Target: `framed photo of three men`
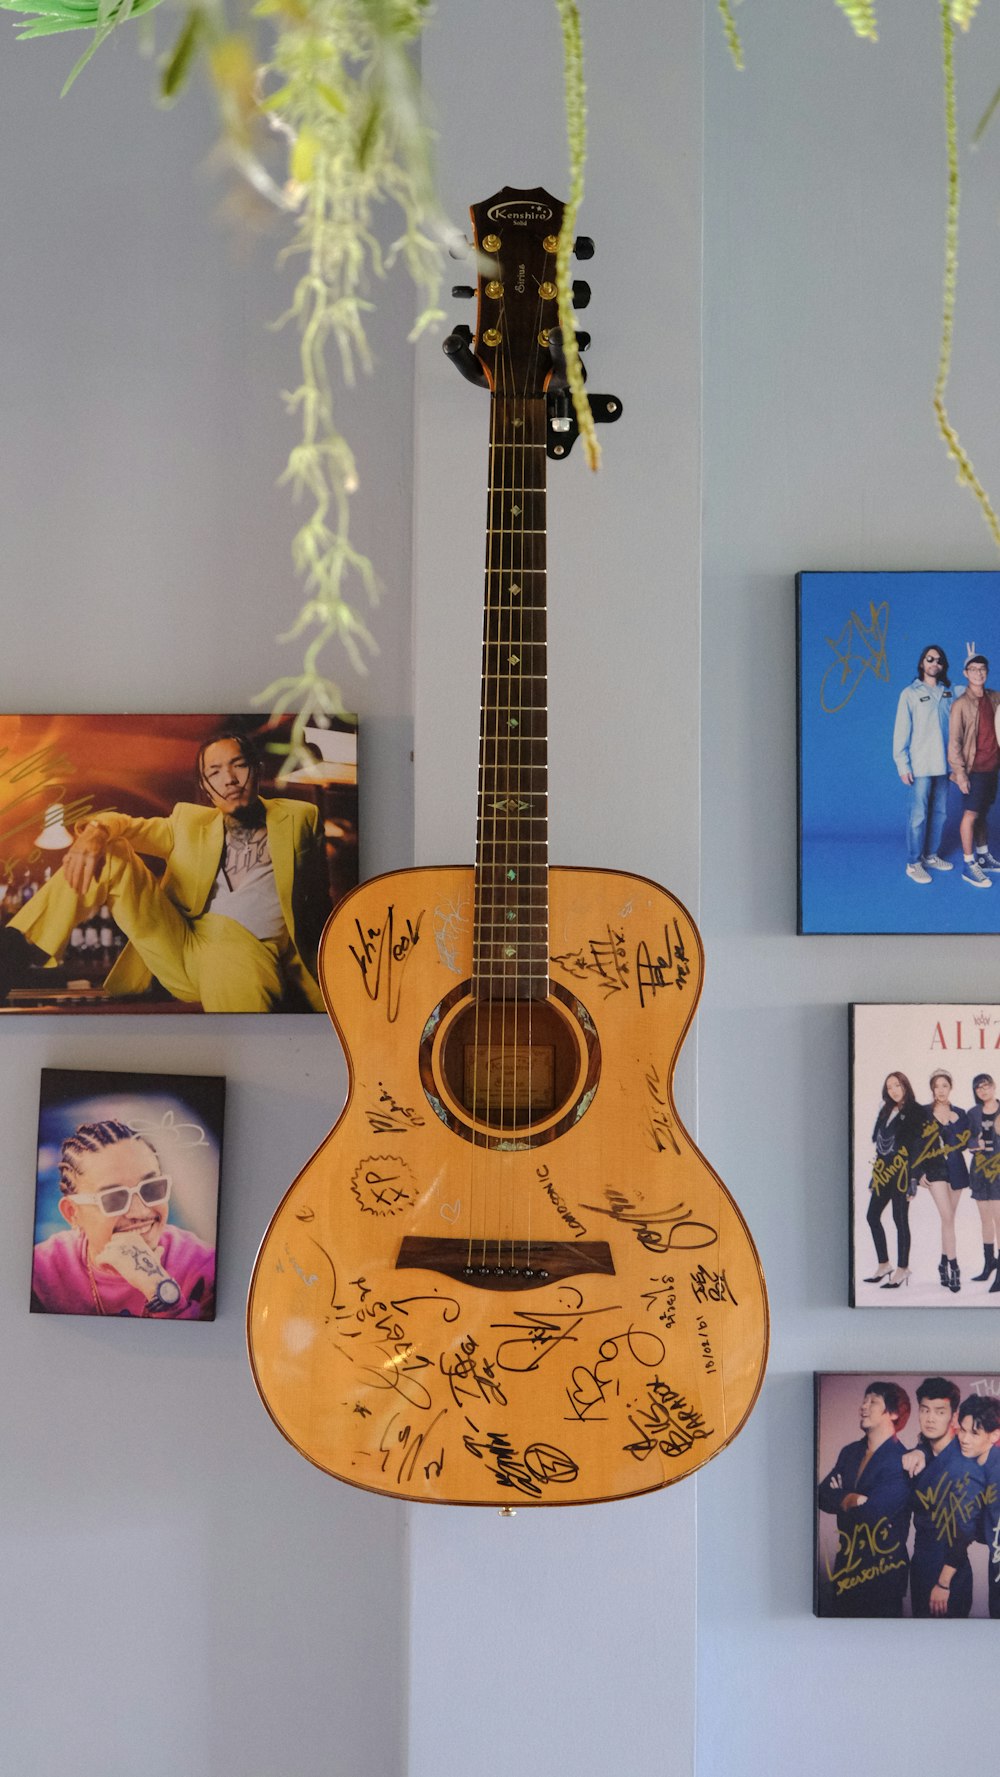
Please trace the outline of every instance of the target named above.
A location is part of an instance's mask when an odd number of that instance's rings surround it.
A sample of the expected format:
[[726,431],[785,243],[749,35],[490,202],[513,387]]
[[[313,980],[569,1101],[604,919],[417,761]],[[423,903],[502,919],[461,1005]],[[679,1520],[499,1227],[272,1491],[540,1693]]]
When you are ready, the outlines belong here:
[[934,1364],[927,1370],[902,1373],[890,1370],[817,1374],[814,1379],[816,1454],[814,1517],[814,1612],[823,1617],[1000,1618],[1000,1376],[995,1372],[956,1371]]
[[306,729],[304,747],[290,752],[292,720],[215,713],[199,715],[0,715],[0,1012],[323,1012],[318,965],[318,943],[331,907],[357,883],[357,728],[351,717]]
[[955,934],[1000,932],[1000,737],[1000,571],[945,572],[802,572],[797,578],[799,825],[798,931],[803,934],[896,933]]

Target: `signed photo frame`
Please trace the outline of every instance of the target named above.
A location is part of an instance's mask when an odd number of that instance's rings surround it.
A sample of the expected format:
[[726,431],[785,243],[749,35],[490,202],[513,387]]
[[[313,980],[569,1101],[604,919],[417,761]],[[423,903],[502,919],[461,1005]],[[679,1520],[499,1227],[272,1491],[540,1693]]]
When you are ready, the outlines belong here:
[[850,1303],[857,1308],[1000,1308],[997,1264],[1000,1246],[1000,1005],[973,1004],[857,1004],[850,1006],[851,1064]]
[[901,1374],[876,1365],[867,1371],[815,1373],[814,1612],[819,1617],[965,1617],[1000,1620],[1000,1373],[949,1369],[932,1358],[930,1368]]
[[996,782],[970,787],[970,797],[988,803],[982,815],[948,775],[945,736],[950,732],[951,710],[970,687],[964,670],[970,653],[987,657],[986,689],[1000,688],[1000,570],[972,572],[804,572],[797,575],[799,834],[798,929],[799,933],[995,933],[1000,931],[1000,872],[988,867],[983,881],[966,879],[960,825],[964,812],[976,815],[976,845],[984,837],[1000,854],[1000,802],[990,800]]
[[41,1074],[30,1307],[33,1313],[105,1316],[119,1318],[211,1320],[215,1317],[219,1198],[225,1092],[223,1077],[47,1069]]
[[289,754],[293,719],[210,713],[190,715],[0,715],[0,1011],[12,1013],[259,1011],[324,1011],[316,970],[317,943],[330,910],[358,881],[357,725],[353,717],[306,729],[304,751]]

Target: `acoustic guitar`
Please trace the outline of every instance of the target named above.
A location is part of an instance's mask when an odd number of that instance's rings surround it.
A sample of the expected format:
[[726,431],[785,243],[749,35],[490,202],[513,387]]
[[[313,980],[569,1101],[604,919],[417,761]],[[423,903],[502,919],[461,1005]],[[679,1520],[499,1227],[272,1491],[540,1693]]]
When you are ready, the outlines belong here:
[[[743,1426],[762,1384],[768,1337],[767,1297],[758,1255],[738,1208],[679,1120],[671,1088],[675,1061],[701,991],[703,946],[688,912],[669,892],[639,875],[547,865],[545,537],[547,457],[564,457],[575,435],[556,326],[555,252],[563,210],[546,192],[506,190],[471,211],[479,264],[477,335],[458,329],[445,344],[466,376],[490,389],[485,621],[475,867],[405,869],[364,882],[337,906],[322,937],[319,968],[325,1000],[348,1057],[350,1091],[344,1113],[276,1210],[255,1265],[247,1308],[254,1380],[277,1427],[310,1461],[349,1484],[416,1501],[492,1506],[581,1504],[643,1493],[682,1479],[725,1447]],[[596,417],[615,417],[619,403],[593,396]]]

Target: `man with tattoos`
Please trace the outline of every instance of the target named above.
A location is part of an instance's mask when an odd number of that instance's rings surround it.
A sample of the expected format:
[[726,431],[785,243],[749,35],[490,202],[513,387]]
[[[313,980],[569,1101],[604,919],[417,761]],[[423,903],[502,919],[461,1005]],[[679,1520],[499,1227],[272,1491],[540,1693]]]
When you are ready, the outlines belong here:
[[59,1167],[60,1191],[59,1209],[69,1228],[41,1242],[34,1252],[31,1309],[37,1312],[206,1320],[214,1318],[215,1253],[189,1231],[168,1223],[171,1184],[151,1143],[123,1121],[109,1120],[81,1125],[62,1144]]
[[[168,815],[146,818],[104,809],[80,824],[60,868],[0,932],[0,1000],[30,978],[44,985],[44,966],[62,955],[74,925],[105,904],[129,942],[104,983],[107,994],[127,996],[145,992],[154,977],[172,997],[210,1011],[254,1012],[278,1009],[324,1009],[316,977],[316,946],[330,906],[318,812],[311,802],[259,796],[260,761],[247,735],[227,728],[202,744],[197,757],[197,781],[207,805],[179,801]],[[143,860],[164,860],[163,876],[156,876]]]

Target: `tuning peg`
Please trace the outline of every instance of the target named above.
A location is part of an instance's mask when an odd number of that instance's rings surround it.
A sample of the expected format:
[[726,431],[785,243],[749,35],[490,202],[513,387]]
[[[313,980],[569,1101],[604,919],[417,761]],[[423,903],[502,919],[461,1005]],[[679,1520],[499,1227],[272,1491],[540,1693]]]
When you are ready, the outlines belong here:
[[447,249],[450,257],[455,260],[467,258],[472,250],[472,245],[468,238],[462,235],[456,230],[449,240]]
[[591,334],[583,330],[578,330],[575,335],[577,348],[579,352],[583,353],[590,347],[591,341]]
[[[572,284],[572,297],[573,307],[578,310],[583,310],[588,306],[591,298],[591,288],[588,283],[582,280],[574,280]],[[453,294],[458,293],[453,290]]]
[[[554,328],[549,332],[548,348],[552,359],[555,390],[565,387],[567,380],[567,371],[563,345],[562,329]],[[590,335],[577,333],[575,336],[579,349],[586,349],[581,343],[590,344]],[[586,371],[581,364],[581,370],[586,381]]]
[[460,299],[468,299],[474,297],[476,293],[474,287],[467,285],[456,285],[451,288],[451,294],[453,298]]
[[591,237],[581,236],[576,238],[573,250],[576,258],[582,261],[592,259],[595,253],[595,243]]
[[548,348],[552,361],[557,384],[565,385],[567,372],[563,346],[563,334],[560,328],[556,327],[549,330],[548,339]]
[[455,363],[456,367],[465,378],[478,386],[488,386],[486,375],[471,349],[472,330],[464,324],[455,328],[451,334],[442,341],[442,348],[446,356]]

